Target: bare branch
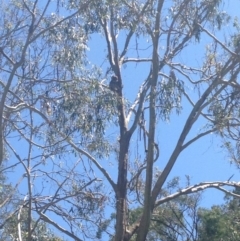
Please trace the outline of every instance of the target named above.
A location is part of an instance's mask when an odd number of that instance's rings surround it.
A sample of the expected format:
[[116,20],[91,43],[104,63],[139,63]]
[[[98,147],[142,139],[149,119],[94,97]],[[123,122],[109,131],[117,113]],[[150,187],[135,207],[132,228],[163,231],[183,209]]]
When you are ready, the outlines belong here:
[[60,231],[66,234],[70,237],[77,241],[83,241],[83,240],[74,235],[72,232],[70,232],[62,227],[58,224],[49,218],[44,214],[41,212],[37,211],[37,212],[40,216],[42,220],[50,224],[56,228]]
[[222,186],[239,187],[240,187],[239,183],[235,182],[221,181],[217,181],[215,182],[203,182],[186,188],[181,190],[180,191],[167,196],[168,197],[161,198],[161,199],[156,201],[155,206],[156,207],[164,203],[174,199],[177,197],[184,195],[191,194],[197,192],[202,191],[206,189],[213,188],[218,189],[226,193],[236,197],[239,197],[239,195],[233,193],[233,192],[227,190]]

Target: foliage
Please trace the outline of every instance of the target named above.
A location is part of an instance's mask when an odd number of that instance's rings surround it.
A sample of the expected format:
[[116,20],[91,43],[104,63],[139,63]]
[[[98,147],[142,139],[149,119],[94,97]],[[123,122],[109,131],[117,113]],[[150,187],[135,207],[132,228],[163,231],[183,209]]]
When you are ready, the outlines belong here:
[[[19,194],[17,194],[13,187],[9,183],[8,185],[5,177],[1,175],[1,185],[2,183],[0,194],[0,203],[5,208],[1,208],[0,234],[0,241],[11,241],[18,240],[19,224],[21,224],[21,231],[23,240],[27,240],[28,236],[28,209],[24,208],[20,209],[17,209],[22,206],[19,202],[21,199]],[[31,238],[32,241],[61,241],[64,240],[59,238],[48,228],[47,224],[42,221],[35,222],[34,220],[33,225],[32,233]],[[9,194],[11,195],[11,199],[9,198]]]
[[[53,227],[70,239],[79,241],[100,239],[120,241],[138,240],[196,239],[195,227],[186,226],[186,217],[191,214],[195,225],[196,207],[192,204],[196,193],[208,188],[215,188],[228,193],[226,186],[239,187],[238,183],[229,181],[213,182],[207,181],[192,185],[188,176],[186,184],[180,186],[178,177],[169,180],[172,170],[183,151],[187,151],[192,144],[198,144],[203,137],[214,134],[214,140],[222,142],[222,147],[228,150],[231,161],[239,165],[239,105],[240,98],[239,70],[239,42],[240,30],[238,20],[223,10],[225,4],[220,0],[174,0],[170,1],[154,0],[113,1],[97,0],[48,0],[42,1],[34,0],[8,1],[0,0],[0,153],[1,175],[8,178],[10,185],[1,186],[0,212],[3,216],[1,222],[10,229],[6,232],[21,240],[32,240],[34,233],[44,232]],[[202,210],[202,228],[215,215],[221,219],[217,227],[224,236],[222,210],[216,208],[210,216]],[[166,134],[164,126],[178,122],[179,131]],[[175,139],[168,148],[162,148],[172,133]],[[17,229],[12,229],[11,220],[16,223],[20,219]],[[109,87],[114,75],[116,88]],[[10,212],[14,214],[12,219],[7,217]]]
[[199,235],[199,241],[205,241],[211,240],[216,241],[220,240],[235,241],[240,240],[239,237],[240,230],[239,217],[240,212],[238,203],[239,203],[239,198],[230,198],[224,205],[220,206],[213,206],[210,210],[206,209],[199,209],[199,231],[198,229]]
[[[18,233],[17,226],[18,228],[18,223],[21,222],[21,230],[22,238],[23,240],[27,240],[28,236],[28,229],[27,227],[28,223],[27,219],[27,215],[25,214],[19,221],[16,216],[11,217],[4,226],[1,231],[0,238],[1,241],[11,241],[18,240]],[[64,240],[58,237],[48,228],[47,229],[46,223],[42,222],[39,222],[33,232],[31,238],[32,241],[62,241]]]

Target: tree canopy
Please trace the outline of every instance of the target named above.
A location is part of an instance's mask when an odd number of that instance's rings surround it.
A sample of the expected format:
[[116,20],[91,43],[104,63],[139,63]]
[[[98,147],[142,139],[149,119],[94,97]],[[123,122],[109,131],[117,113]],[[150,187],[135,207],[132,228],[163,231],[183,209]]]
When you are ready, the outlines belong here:
[[[240,229],[239,220],[239,197],[232,197],[226,196],[226,201],[224,205],[218,206],[214,206],[210,209],[199,209],[198,213],[199,219],[199,232],[198,236],[200,241],[204,240],[227,240],[231,241],[235,240],[239,240],[239,233]],[[236,188],[234,191],[235,194],[239,194],[239,188]]]
[[[239,147],[240,85],[239,78],[240,64],[240,26],[237,18],[226,12],[224,2],[220,0],[134,0],[130,1],[120,0],[105,1],[101,0],[43,0],[0,0],[0,142],[0,174],[4,181],[0,187],[4,192],[0,197],[0,213],[8,212],[0,220],[1,233],[9,229],[9,220],[17,221],[17,240],[31,240],[39,228],[55,230],[69,240],[104,240],[127,241],[164,240],[166,234],[173,240],[183,239],[194,240],[194,235],[186,230],[181,232],[186,215],[182,210],[195,210],[194,205],[200,191],[212,188],[237,196],[228,188],[239,188],[239,183],[231,180],[219,181],[209,180],[192,184],[189,176],[181,183],[178,177],[170,178],[172,170],[183,151],[187,152],[193,144],[200,149],[199,141],[212,133],[232,161],[238,168],[240,151]],[[169,139],[169,134],[163,132],[166,124],[170,125],[178,121],[178,131],[174,131],[174,137],[168,150],[162,148],[164,140]],[[204,215],[203,224],[210,220]]]

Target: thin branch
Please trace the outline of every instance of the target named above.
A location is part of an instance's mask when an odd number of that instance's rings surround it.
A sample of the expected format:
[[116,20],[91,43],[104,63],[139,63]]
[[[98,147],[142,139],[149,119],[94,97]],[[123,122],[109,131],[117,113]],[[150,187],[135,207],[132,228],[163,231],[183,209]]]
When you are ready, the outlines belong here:
[[62,232],[66,234],[70,237],[77,241],[83,241],[83,240],[79,238],[75,235],[62,227],[55,222],[49,218],[44,214],[43,213],[36,210],[36,211],[40,216],[43,221],[48,223],[50,224]]
[[[132,27],[128,34],[126,38],[125,45],[124,43],[124,48],[121,54],[120,55],[120,62],[124,62],[126,60],[124,59],[123,61],[123,58],[125,55],[128,49],[127,49],[131,39],[134,33],[134,31]],[[134,13],[139,15],[136,16],[138,16],[136,20],[137,21],[132,22],[133,27],[137,22],[138,24],[139,19],[143,16],[145,10],[149,3],[149,1],[147,1],[140,14],[139,14],[135,11]],[[126,2],[128,1],[123,1],[126,5],[134,11],[132,6],[131,6]]]
[[195,137],[190,140],[182,146],[182,150],[186,149],[187,147],[202,137],[203,137],[214,132],[218,130],[217,128],[213,128],[213,129],[207,131],[199,134]]
[[219,40],[212,34],[200,24],[197,25],[201,28],[202,31],[206,33],[212,38],[220,45],[221,45],[221,47],[231,54],[231,55],[236,56],[237,54],[229,49],[230,48],[227,48],[226,44],[223,43]]
[[[134,120],[132,125],[130,129],[129,130],[130,135],[132,135],[136,128],[139,121],[139,119],[143,110],[143,106],[148,89],[149,91],[150,85],[150,80],[152,72],[151,70],[147,78],[147,79],[141,87],[136,99],[135,102],[131,108],[132,109],[134,110],[135,107],[138,103],[138,108],[137,108]],[[128,115],[126,119],[127,124],[128,123],[130,119],[132,110]]]
[[33,42],[39,37],[48,31],[56,27],[67,20],[72,18],[78,14],[80,12],[85,10],[90,2],[90,1],[88,2],[83,4],[77,11],[70,15],[64,18],[56,23],[52,25],[47,28],[44,29],[34,36],[33,36],[29,42],[29,44]]
[[[115,192],[116,193],[117,193],[117,189],[116,185],[107,172],[106,169],[101,166],[98,161],[87,152],[76,146],[70,138],[66,138],[66,140],[74,149],[88,158],[92,161],[103,174],[105,176],[109,183],[112,187]],[[63,133],[59,133],[62,137],[66,137]]]
[[140,59],[134,58],[127,58],[123,59],[122,63],[125,64],[123,63],[134,62],[138,63],[141,62],[152,62],[152,59],[150,58],[138,58]]
[[1,46],[0,48],[0,54],[1,54],[13,65],[16,63],[6,54],[5,53],[3,48]]
[[128,34],[126,38],[125,45],[124,43],[124,48],[120,56],[120,62],[124,62],[122,60],[126,53],[127,53],[128,47],[129,44],[132,36],[133,36],[134,32],[132,29],[131,29]]
[[160,199],[161,200],[157,200],[154,207],[156,207],[162,204],[170,201],[180,196],[194,193],[205,190],[205,189],[212,188],[218,189],[226,193],[236,197],[240,198],[240,195],[235,194],[221,187],[223,186],[240,187],[240,183],[238,182],[221,181],[217,181],[215,182],[204,182],[188,187],[177,192]]
[[113,57],[113,55],[111,47],[111,38],[107,24],[106,18],[102,20],[99,16],[100,22],[101,26],[102,25],[105,36],[105,39],[107,43],[108,54],[108,58],[112,69],[116,68],[115,67],[115,63]]

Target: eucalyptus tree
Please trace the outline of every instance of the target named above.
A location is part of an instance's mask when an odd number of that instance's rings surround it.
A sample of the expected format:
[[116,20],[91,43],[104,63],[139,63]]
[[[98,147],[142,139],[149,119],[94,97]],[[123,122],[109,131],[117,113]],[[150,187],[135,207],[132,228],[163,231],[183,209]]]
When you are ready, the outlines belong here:
[[[15,184],[21,195],[21,203],[14,212],[20,217],[22,208],[28,208],[28,240],[30,240],[35,226],[42,220],[74,240],[93,240],[101,238],[119,241],[136,240],[140,241],[147,240],[151,222],[161,206],[181,196],[200,191],[208,188],[216,188],[226,192],[225,186],[238,186],[236,182],[205,182],[191,186],[187,181],[185,187],[173,184],[178,180],[166,181],[181,153],[202,138],[214,132],[229,151],[233,160],[238,164],[239,146],[239,85],[238,76],[240,67],[239,28],[237,19],[233,19],[224,11],[222,1],[218,0],[180,0],[166,1],[162,0],[130,1],[121,0],[105,1],[100,0],[82,1],[7,1],[1,0],[1,18],[0,49],[1,57],[0,150],[1,172],[8,174],[10,180],[18,179]],[[156,137],[164,123],[180,116],[184,119],[180,133],[176,133],[176,141],[168,159],[160,145],[165,136]],[[134,223],[129,220],[131,210],[138,208],[139,212]],[[115,223],[111,223],[110,213],[115,213]],[[21,239],[21,223],[19,218],[18,232]],[[198,124],[202,125],[201,130],[195,130]],[[197,48],[199,55],[193,56]],[[232,32],[227,31],[230,25]],[[161,171],[160,164],[165,166]],[[12,200],[10,195],[6,200]]]
[[[44,227],[43,220],[36,212],[43,214],[49,209],[57,208],[58,203],[74,196],[67,187],[71,181],[70,177],[75,175],[75,180],[81,188],[87,187],[93,178],[87,182],[81,183],[76,179],[83,174],[74,175],[74,171],[77,161],[74,165],[70,165],[64,171],[62,168],[63,162],[55,161],[53,157],[58,154],[57,147],[53,150],[53,146],[57,146],[61,139],[48,142],[48,132],[51,121],[50,117],[53,110],[50,102],[51,98],[47,93],[54,93],[54,100],[56,104],[59,99],[58,90],[61,84],[67,84],[71,79],[68,71],[61,71],[60,63],[63,59],[66,70],[84,63],[84,52],[86,48],[86,41],[87,37],[78,23],[80,14],[85,10],[90,1],[81,1],[75,11],[69,6],[64,8],[64,17],[62,13],[64,5],[59,1],[7,1],[1,0],[0,29],[0,76],[0,151],[1,175],[7,178],[6,184],[1,183],[1,201],[0,205],[1,211],[1,234],[8,234],[9,240],[32,240],[37,231]],[[11,219],[16,222],[17,233],[10,233]],[[77,56],[76,64],[72,63],[73,56]],[[52,158],[52,164],[47,163]],[[54,205],[49,207],[50,202]],[[63,232],[68,232],[63,228]],[[8,187],[12,187],[11,191]]]

